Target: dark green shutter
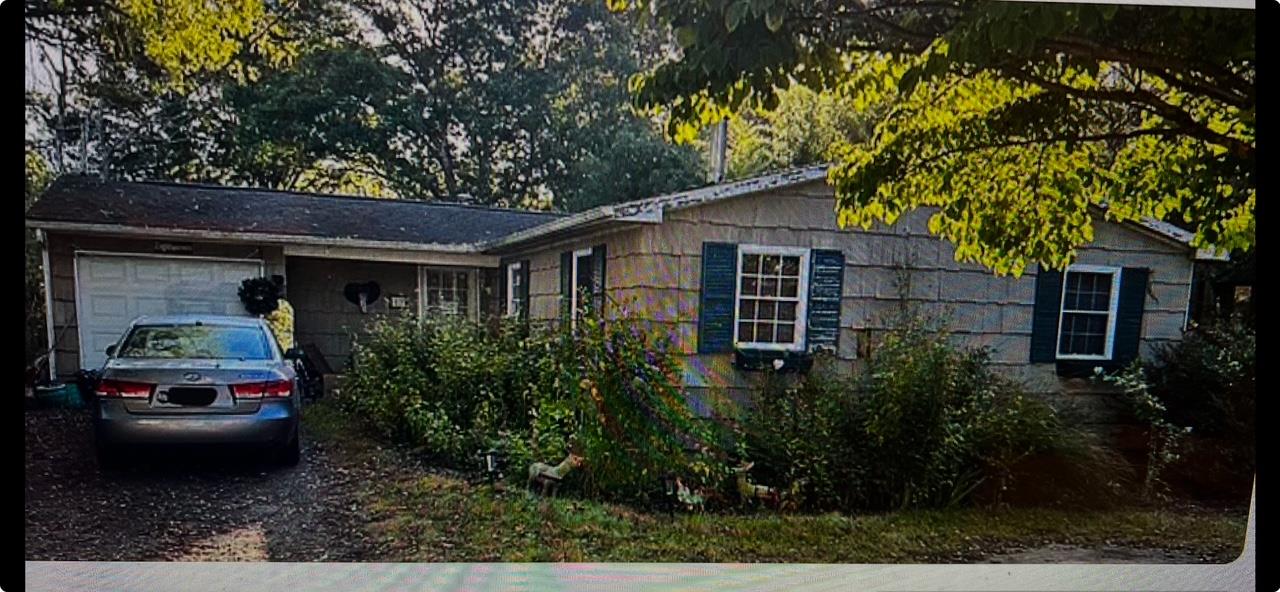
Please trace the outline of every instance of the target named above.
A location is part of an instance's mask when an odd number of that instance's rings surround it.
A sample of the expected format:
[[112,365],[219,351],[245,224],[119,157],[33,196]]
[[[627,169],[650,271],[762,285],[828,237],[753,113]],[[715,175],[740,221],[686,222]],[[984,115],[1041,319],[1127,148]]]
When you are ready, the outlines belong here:
[[521,283],[519,297],[521,303],[519,311],[520,320],[528,320],[531,303],[529,297],[530,292],[531,264],[530,260],[525,259],[520,262]]
[[1036,277],[1034,306],[1032,316],[1030,352],[1030,361],[1034,363],[1044,363],[1055,362],[1057,355],[1057,341],[1061,302],[1063,276],[1062,272],[1041,267]]
[[703,242],[700,301],[698,324],[698,353],[729,352],[733,350],[736,269],[737,265],[737,244],[725,243]]
[[842,290],[844,270],[844,256],[840,250],[820,250],[816,249],[811,252],[806,336],[807,350],[811,352],[823,349],[837,352],[838,344]]
[[606,245],[602,244],[592,247],[592,293],[593,311],[599,318],[603,318],[605,302],[606,254]]
[[561,252],[560,261],[560,316],[563,320],[569,318],[570,310],[572,304],[573,276],[572,278],[573,256],[572,251]]
[[1141,336],[1141,330],[1149,277],[1149,270],[1144,268],[1126,268],[1121,270],[1117,309],[1117,314],[1112,352],[1112,360],[1121,364],[1127,363],[1137,358]]

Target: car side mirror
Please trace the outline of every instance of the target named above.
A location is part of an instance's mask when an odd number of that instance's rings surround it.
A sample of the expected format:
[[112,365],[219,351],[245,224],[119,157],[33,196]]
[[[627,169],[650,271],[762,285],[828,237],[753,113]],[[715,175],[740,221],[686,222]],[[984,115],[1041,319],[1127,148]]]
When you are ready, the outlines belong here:
[[301,349],[295,346],[291,348],[284,352],[284,358],[288,360],[298,361],[303,359],[305,355]]
[[114,343],[105,347],[105,352],[108,357],[113,357],[116,351],[117,347]]

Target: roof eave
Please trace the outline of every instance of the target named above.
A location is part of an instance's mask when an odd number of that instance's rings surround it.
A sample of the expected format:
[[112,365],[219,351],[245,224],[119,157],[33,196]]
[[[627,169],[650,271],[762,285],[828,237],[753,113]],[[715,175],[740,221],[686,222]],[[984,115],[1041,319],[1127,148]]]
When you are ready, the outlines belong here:
[[723,183],[651,198],[601,206],[512,234],[486,244],[486,250],[497,250],[510,248],[538,240],[593,229],[610,222],[655,224],[663,222],[666,212],[694,207],[726,199],[817,181],[825,178],[829,164],[785,171],[729,183]]
[[47,231],[66,232],[80,232],[142,238],[181,238],[282,245],[293,244],[363,248],[392,249],[411,251],[457,253],[482,253],[481,243],[417,243],[401,241],[384,241],[352,238],[244,232],[216,231],[197,229],[72,222],[27,218],[26,226]]
[[1201,248],[1196,250],[1195,257],[1195,261],[1230,261],[1231,259],[1229,254],[1225,253],[1219,253],[1212,249]]
[[604,205],[564,218],[560,218],[544,224],[509,234],[497,240],[486,242],[481,245],[481,251],[487,252],[498,251],[545,238],[555,237],[559,234],[584,231],[617,221],[616,212],[613,205]]
[[1193,244],[1194,234],[1171,224],[1151,218],[1146,218],[1131,223],[1133,227],[1155,238],[1161,239],[1186,249],[1191,252],[1194,260],[1199,261],[1228,261],[1231,257],[1226,253],[1218,253],[1214,248],[1203,248],[1197,247]]

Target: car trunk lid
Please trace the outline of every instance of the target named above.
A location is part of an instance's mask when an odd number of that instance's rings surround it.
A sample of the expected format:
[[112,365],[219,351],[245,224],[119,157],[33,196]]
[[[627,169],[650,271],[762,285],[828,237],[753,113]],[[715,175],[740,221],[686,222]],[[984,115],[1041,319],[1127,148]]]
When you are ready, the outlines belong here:
[[154,385],[148,398],[124,399],[124,405],[129,412],[140,414],[229,414],[258,412],[261,400],[236,398],[233,385],[289,379],[274,361],[114,359],[105,368],[104,379],[143,383]]

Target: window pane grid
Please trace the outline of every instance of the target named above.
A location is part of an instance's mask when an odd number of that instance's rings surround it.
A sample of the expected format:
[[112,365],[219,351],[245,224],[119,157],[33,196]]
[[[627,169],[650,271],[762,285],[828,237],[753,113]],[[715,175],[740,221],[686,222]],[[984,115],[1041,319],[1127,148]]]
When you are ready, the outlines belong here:
[[425,313],[431,315],[451,315],[468,316],[468,277],[467,272],[453,272],[437,270],[425,270],[426,300]]
[[1063,308],[1068,311],[1108,311],[1110,303],[1111,275],[1098,273],[1068,273]]
[[524,306],[524,301],[522,297],[523,272],[521,264],[512,264],[507,267],[508,287],[507,301],[508,299],[506,314],[509,316],[515,316],[519,315]]
[[1058,350],[1059,355],[1097,357],[1106,355],[1111,312],[1113,275],[1109,273],[1068,271],[1065,276]]
[[738,287],[739,295],[737,310],[737,338],[740,343],[753,344],[794,344],[799,332],[797,328],[802,259],[801,255],[790,255],[771,253],[744,253],[741,258]]

